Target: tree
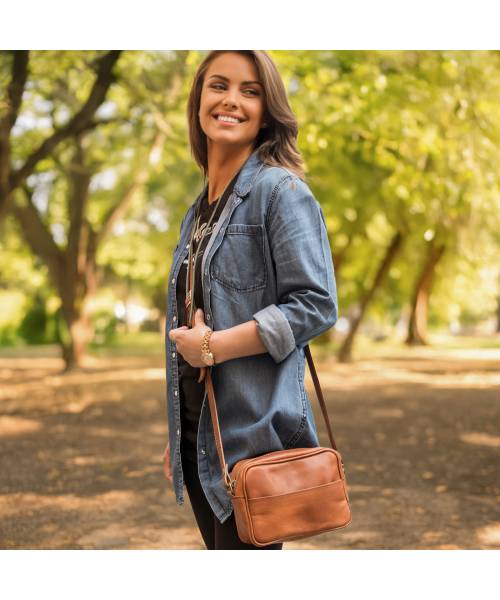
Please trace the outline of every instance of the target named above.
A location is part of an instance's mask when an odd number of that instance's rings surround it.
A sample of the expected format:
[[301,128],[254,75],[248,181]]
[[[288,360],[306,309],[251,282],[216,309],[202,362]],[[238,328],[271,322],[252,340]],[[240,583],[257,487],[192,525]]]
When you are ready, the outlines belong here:
[[12,165],[12,139],[13,129],[19,116],[29,74],[29,51],[15,51],[11,53],[1,52],[2,71],[6,71],[9,61],[8,55],[11,54],[11,73],[4,100],[0,106],[0,223],[10,208],[13,192],[21,187],[33,172],[38,164],[49,156],[62,141],[99,126],[99,121],[94,119],[96,112],[103,102],[110,87],[114,80],[113,70],[121,51],[110,51],[97,58],[91,67],[96,73],[95,80],[87,97],[81,106],[65,124],[59,127],[55,126],[50,134],[39,140],[36,148],[21,159],[21,164],[16,167]]
[[[105,136],[89,130],[70,137],[47,157],[41,170],[22,186],[22,194],[18,193],[12,209],[20,225],[26,241],[32,249],[47,265],[51,281],[61,300],[61,311],[66,327],[62,345],[66,369],[72,369],[80,363],[92,334],[88,308],[102,277],[102,271],[98,265],[98,253],[116,226],[125,216],[146,185],[152,166],[158,162],[168,129],[165,118],[161,121],[160,106],[154,109],[144,100],[137,102],[137,93],[132,84],[120,84],[107,101],[108,109],[114,112],[114,119],[109,119]],[[58,81],[58,89],[48,86],[48,93],[52,102],[67,109],[77,102],[78,89]],[[175,101],[175,89],[182,74],[178,68],[170,69],[170,78],[163,79],[163,95],[170,102]],[[98,180],[106,173],[117,181],[109,190],[103,189]],[[38,197],[45,197],[45,212],[42,208]],[[177,67],[185,60],[182,54],[178,58]],[[153,102],[154,90],[151,91],[149,104]],[[141,55],[135,55],[131,59],[141,60]],[[53,83],[47,76],[46,85]],[[164,93],[170,84],[170,93]]]
[[[498,184],[497,152],[499,128],[497,99],[499,94],[500,72],[497,54],[492,52],[422,51],[324,51],[316,53],[278,53],[289,70],[287,80],[301,125],[301,147],[311,176],[310,182],[325,212],[338,284],[340,311],[352,312],[351,331],[339,355],[343,360],[350,356],[354,336],[367,313],[386,315],[399,304],[399,313],[412,300],[419,312],[410,318],[410,326],[425,330],[431,286],[438,265],[444,256],[448,256],[449,267],[460,253],[462,235],[469,227],[498,228],[498,194],[493,200]],[[391,248],[391,232],[404,232],[406,253],[393,253],[390,267],[384,247]],[[424,265],[430,240],[434,248],[446,247]],[[386,293],[375,294],[366,280],[383,284]],[[413,264],[421,264],[419,278]]]

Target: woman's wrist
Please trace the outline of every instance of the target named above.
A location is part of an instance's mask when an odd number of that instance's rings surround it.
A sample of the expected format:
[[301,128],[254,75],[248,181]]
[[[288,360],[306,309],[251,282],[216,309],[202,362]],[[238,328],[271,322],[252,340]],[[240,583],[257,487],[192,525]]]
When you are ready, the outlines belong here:
[[215,366],[227,360],[224,350],[224,330],[213,331],[210,337],[209,343],[209,347],[214,357],[215,362]]
[[256,321],[254,319],[227,329],[214,331],[210,337],[209,346],[215,360],[215,365],[219,364],[228,360],[267,352],[267,349],[263,343],[257,330]]

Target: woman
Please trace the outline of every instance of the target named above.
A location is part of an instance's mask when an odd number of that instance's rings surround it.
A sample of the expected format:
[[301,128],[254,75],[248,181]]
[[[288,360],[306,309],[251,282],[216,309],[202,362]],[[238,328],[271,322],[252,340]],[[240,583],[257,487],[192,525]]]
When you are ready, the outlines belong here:
[[[230,470],[238,460],[281,449],[319,446],[315,422],[304,386],[305,357],[303,347],[313,338],[330,328],[337,320],[337,298],[332,259],[322,210],[304,180],[301,158],[296,146],[297,126],[280,76],[271,58],[264,51],[213,51],[204,59],[194,78],[188,105],[192,154],[206,177],[204,189],[185,214],[169,277],[167,305],[167,405],[170,438],[164,456],[164,475],[173,483],[177,504],[183,504],[183,487],[186,487],[200,532],[208,549],[259,549],[239,541],[230,498],[223,484],[203,376],[209,366],[211,371],[225,456]],[[192,278],[194,294],[186,296],[188,276]],[[283,549],[280,542],[262,549]]]

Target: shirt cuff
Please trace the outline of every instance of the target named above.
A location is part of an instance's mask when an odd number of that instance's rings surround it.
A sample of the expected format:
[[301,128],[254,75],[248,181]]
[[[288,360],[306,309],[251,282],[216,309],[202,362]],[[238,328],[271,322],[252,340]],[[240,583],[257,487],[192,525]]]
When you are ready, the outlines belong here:
[[296,346],[294,335],[289,323],[283,312],[274,304],[271,304],[252,315],[257,324],[257,329],[261,338],[263,343],[276,363],[282,362],[293,350]]

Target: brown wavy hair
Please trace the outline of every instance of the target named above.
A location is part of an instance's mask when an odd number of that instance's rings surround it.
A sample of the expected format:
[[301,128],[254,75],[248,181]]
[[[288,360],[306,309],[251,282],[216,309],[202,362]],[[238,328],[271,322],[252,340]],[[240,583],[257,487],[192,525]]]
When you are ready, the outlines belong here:
[[208,170],[208,156],[206,136],[201,127],[198,114],[199,110],[202,88],[206,72],[212,60],[224,52],[233,52],[244,55],[254,61],[261,81],[264,88],[264,113],[267,126],[261,129],[254,142],[254,150],[258,148],[258,156],[266,164],[273,166],[284,166],[305,181],[303,160],[296,144],[298,133],[298,124],[289,104],[284,84],[277,68],[271,57],[265,51],[255,50],[212,50],[204,59],[198,68],[194,77],[188,100],[187,111],[189,130],[189,138],[192,155],[206,177]]

